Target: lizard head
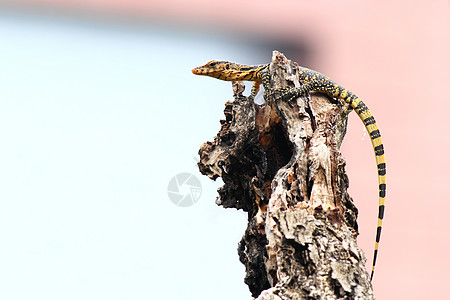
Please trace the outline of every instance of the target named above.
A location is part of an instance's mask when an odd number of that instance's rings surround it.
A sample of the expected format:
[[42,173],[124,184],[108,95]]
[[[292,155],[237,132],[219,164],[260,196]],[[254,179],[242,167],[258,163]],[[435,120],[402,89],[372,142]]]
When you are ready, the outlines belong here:
[[243,74],[243,70],[247,71],[252,68],[249,66],[245,66],[226,61],[221,61],[213,60],[203,65],[192,69],[192,73],[196,75],[203,75],[213,77],[218,79],[230,81],[237,80],[238,77]]
[[215,74],[221,73],[225,71],[226,70],[230,69],[230,65],[234,64],[232,63],[227,61],[223,61],[213,60],[205,64],[205,65],[197,67],[193,69],[192,68],[192,73],[196,75],[204,75],[214,77],[216,77]]

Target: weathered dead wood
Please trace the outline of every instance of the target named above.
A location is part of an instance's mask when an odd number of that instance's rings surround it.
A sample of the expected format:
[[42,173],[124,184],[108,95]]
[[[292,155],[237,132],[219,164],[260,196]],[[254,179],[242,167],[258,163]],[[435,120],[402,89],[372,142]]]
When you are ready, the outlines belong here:
[[[199,150],[200,157],[199,170],[213,180],[220,176],[225,183],[219,190],[218,204],[224,207],[242,209],[248,213],[248,227],[238,247],[240,261],[246,266],[245,282],[256,299],[374,299],[365,265],[365,257],[357,245],[357,210],[347,192],[348,180],[345,170],[345,162],[339,151],[347,126],[348,106],[320,94],[314,94],[291,101],[276,100],[273,94],[269,96],[270,105],[257,105],[242,95],[244,85],[236,81],[233,85],[235,101],[225,103],[225,120],[221,120],[222,127],[213,142],[204,143]],[[274,51],[272,62],[270,66],[272,88],[277,89],[300,85],[297,74],[297,65],[284,57],[281,53]]]

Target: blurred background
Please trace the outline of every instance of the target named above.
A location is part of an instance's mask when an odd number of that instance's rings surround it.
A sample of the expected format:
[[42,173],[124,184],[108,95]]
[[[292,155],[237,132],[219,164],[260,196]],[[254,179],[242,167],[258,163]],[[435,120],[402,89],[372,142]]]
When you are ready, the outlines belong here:
[[[214,204],[220,182],[212,182],[200,174],[196,166],[198,149],[202,143],[213,138],[219,129],[225,101],[232,99],[231,83],[192,75],[189,70],[212,59],[223,59],[245,64],[261,64],[270,62],[273,49],[304,66],[320,71],[354,92],[364,100],[377,119],[386,148],[388,188],[384,228],[374,281],[374,292],[378,299],[449,299],[446,287],[450,265],[450,199],[447,189],[450,179],[448,120],[449,104],[449,1],[339,1],[260,1],[100,0],[14,0],[0,3],[0,299],[250,299],[250,294],[243,280],[245,272],[237,257],[237,245],[246,227],[246,214],[241,211],[226,210]],[[356,114],[352,113],[346,138],[342,148],[350,181],[350,192],[359,210],[359,245],[365,252],[370,270],[378,210],[377,171],[370,140]]]

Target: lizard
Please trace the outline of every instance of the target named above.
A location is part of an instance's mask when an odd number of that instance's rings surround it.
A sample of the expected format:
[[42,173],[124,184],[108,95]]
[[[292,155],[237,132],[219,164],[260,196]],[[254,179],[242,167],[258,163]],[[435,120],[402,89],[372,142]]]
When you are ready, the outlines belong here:
[[[299,78],[302,84],[299,88],[289,88],[282,91],[281,98],[295,99],[311,91],[315,91],[323,93],[331,97],[341,99],[348,103],[357,114],[364,124],[367,131],[370,137],[375,155],[378,172],[379,194],[379,204],[377,228],[375,242],[370,280],[372,281],[375,269],[382,229],[384,215],[386,192],[386,165],[385,160],[384,147],[379,129],[374,117],[363,101],[355,94],[335,82],[328,77],[316,71],[303,67],[299,66]],[[270,81],[269,64],[255,65],[245,65],[224,61],[212,60],[204,65],[192,69],[192,73],[196,75],[204,75],[227,81],[254,81],[249,99],[253,99],[256,96],[262,84],[267,93],[271,92],[270,85]]]

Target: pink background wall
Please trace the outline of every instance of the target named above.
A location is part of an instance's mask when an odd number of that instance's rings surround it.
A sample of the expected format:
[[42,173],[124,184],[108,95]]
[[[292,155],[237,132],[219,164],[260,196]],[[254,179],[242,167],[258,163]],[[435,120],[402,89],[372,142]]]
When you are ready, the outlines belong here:
[[[377,119],[385,144],[387,163],[387,203],[384,228],[374,283],[375,296],[379,299],[431,299],[448,299],[446,284],[449,278],[450,260],[447,256],[450,252],[450,197],[446,189],[450,183],[448,150],[450,146],[448,115],[450,110],[449,67],[449,1],[379,1],[372,3],[353,1],[339,1],[318,1],[301,4],[296,1],[240,1],[160,0],[140,1],[136,0],[58,1],[13,1],[40,6],[57,7],[70,11],[93,12],[110,15],[146,18],[159,21],[174,27],[187,26],[195,30],[209,28],[286,39],[293,41],[298,37],[315,45],[314,67],[357,94],[365,101]],[[360,211],[359,221],[360,231],[359,243],[371,262],[376,225],[377,197],[376,167],[370,142],[359,119],[353,113],[347,137],[342,150],[347,161],[347,169],[350,179],[350,192]],[[206,61],[216,57],[204,57]]]

